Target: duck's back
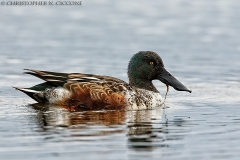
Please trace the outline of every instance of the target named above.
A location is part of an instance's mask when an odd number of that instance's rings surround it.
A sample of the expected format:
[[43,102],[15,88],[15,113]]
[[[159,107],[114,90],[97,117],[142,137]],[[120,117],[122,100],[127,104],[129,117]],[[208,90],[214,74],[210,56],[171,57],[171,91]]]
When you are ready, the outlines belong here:
[[128,83],[116,78],[108,76],[102,76],[89,74],[73,73],[70,74],[35,70],[28,70],[27,74],[33,75],[46,81],[47,82],[36,85],[30,88],[15,88],[25,93],[35,100],[41,103],[48,103],[62,105],[75,106],[83,107],[91,109],[121,109],[127,106],[127,102],[126,98],[127,92],[132,90]]

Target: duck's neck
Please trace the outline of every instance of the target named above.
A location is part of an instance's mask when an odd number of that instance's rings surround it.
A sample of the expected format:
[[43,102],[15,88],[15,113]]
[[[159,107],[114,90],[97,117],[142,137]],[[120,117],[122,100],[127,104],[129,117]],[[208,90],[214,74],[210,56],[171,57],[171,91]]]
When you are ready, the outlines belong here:
[[129,83],[131,86],[139,88],[144,89],[158,93],[159,93],[159,92],[153,84],[152,81],[139,79],[133,79],[129,78]]

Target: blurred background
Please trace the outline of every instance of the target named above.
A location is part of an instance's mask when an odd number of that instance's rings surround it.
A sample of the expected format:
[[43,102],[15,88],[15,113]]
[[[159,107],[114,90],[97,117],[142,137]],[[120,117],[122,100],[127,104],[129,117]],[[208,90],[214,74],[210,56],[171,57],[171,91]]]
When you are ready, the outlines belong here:
[[[1,0],[0,11],[0,136],[0,156],[4,159],[50,159],[54,158],[65,159],[76,157],[95,159],[191,159],[239,159],[240,127],[239,106],[240,98],[240,20],[240,1],[234,0],[167,0],[150,1],[144,0],[122,0],[118,1],[104,0],[83,0],[81,5],[55,5],[35,6],[5,5],[12,0]],[[178,92],[171,88],[164,109],[154,111],[124,112],[107,111],[93,112],[74,112],[54,106],[40,106],[31,105],[35,102],[22,93],[14,90],[11,86],[28,87],[43,82],[37,78],[21,74],[24,68],[28,68],[61,72],[79,72],[113,76],[128,81],[127,74],[127,65],[132,55],[143,50],[149,50],[157,52],[162,58],[167,69],[182,82],[191,89],[193,93]],[[166,87],[160,82],[155,81],[155,84],[161,93],[165,94]]]

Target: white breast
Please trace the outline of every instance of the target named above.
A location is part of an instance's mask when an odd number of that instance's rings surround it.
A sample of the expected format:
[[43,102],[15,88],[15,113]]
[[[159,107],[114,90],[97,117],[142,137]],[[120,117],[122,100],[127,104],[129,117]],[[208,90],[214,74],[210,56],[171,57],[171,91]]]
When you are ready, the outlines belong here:
[[134,91],[128,92],[126,97],[127,97],[128,104],[129,106],[129,110],[134,110],[151,109],[156,107],[160,107],[163,103],[164,101],[160,93],[158,93],[151,91],[136,88]]

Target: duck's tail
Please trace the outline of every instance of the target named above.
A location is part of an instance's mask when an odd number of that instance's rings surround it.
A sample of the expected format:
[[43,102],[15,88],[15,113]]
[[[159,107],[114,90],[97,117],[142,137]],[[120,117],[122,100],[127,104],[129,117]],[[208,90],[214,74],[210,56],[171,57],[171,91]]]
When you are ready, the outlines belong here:
[[45,96],[40,96],[42,95],[42,91],[32,90],[34,89],[28,88],[24,88],[12,87],[15,88],[17,90],[18,90],[26,94],[33,99],[40,103],[44,103],[46,100],[47,99],[43,97]]

